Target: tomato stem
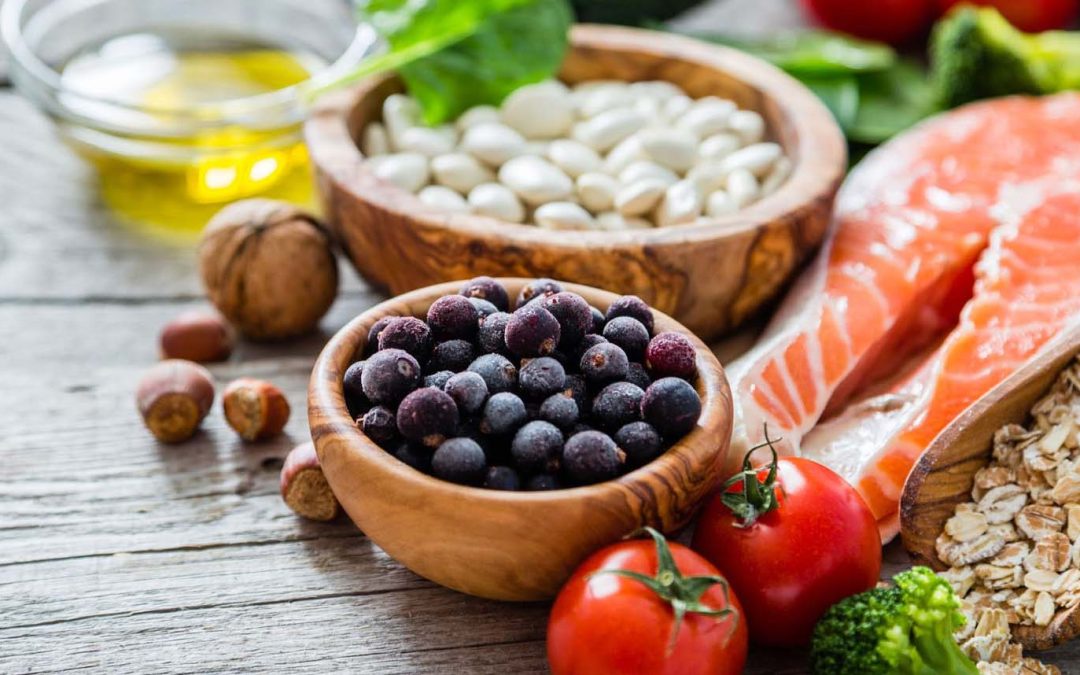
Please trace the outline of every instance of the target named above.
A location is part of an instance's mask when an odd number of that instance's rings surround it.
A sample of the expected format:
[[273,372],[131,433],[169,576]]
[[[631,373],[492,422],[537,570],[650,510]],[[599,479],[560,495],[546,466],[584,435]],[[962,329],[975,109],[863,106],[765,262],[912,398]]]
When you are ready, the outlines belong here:
[[[753,525],[760,516],[778,508],[779,504],[776,491],[776,480],[778,468],[778,454],[768,434],[767,423],[764,427],[764,443],[753,447],[745,455],[742,470],[727,480],[722,487],[721,502],[730,509],[738,521],[737,525],[744,528]],[[772,454],[769,470],[763,481],[760,477],[760,470],[754,467],[751,460],[753,453],[767,446]],[[741,483],[741,489],[731,489]]]

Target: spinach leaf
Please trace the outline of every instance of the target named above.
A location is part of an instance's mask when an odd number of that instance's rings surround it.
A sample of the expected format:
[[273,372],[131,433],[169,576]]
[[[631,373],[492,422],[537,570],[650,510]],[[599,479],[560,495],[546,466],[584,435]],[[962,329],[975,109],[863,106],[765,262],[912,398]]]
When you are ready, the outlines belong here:
[[842,129],[846,130],[855,123],[859,112],[860,100],[860,89],[858,80],[853,75],[841,75],[830,77],[803,77],[801,81],[816,94],[829,109]]
[[761,58],[800,78],[805,75],[818,77],[880,71],[890,68],[897,60],[896,52],[884,43],[871,42],[822,31],[810,31],[788,34],[761,40],[751,40],[711,34],[691,33],[694,37],[736,48]]
[[887,71],[864,75],[859,78],[859,91],[860,101],[857,115],[850,125],[844,127],[850,140],[866,143],[881,143],[936,111],[931,87],[922,68],[917,64],[910,61],[900,61]]

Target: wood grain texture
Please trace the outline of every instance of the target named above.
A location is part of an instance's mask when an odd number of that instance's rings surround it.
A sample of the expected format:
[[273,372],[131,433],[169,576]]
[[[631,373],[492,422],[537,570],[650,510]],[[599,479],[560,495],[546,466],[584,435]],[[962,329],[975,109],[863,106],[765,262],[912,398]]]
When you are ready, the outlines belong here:
[[708,340],[736,328],[777,293],[824,236],[835,191],[847,165],[844,139],[828,111],[803,85],[768,64],[732,50],[666,34],[613,27],[585,26],[574,29],[572,50],[560,76],[569,83],[602,78],[629,80],[660,79],[679,83],[691,96],[720,95],[765,115],[770,133],[796,165],[790,180],[774,194],[733,215],[702,224],[622,232],[554,232],[473,215],[448,215],[423,204],[418,198],[379,179],[368,170],[354,140],[367,122],[378,118],[382,101],[401,86],[393,77],[375,78],[324,100],[306,125],[306,138],[316,166],[325,211],[356,268],[372,282],[398,293],[435,283],[478,275],[560,278],[641,297]]
[[[1033,360],[974,403],[951,424],[942,431],[916,464],[905,485],[901,500],[901,534],[904,545],[917,562],[940,570],[949,567],[936,556],[935,541],[958,504],[969,501],[975,473],[991,460],[993,434],[1006,424],[1025,423],[1031,408],[1048,390],[1062,370],[1080,353],[1080,325],[1067,330],[1045,346]],[[1080,634],[1080,612],[1071,610],[1057,615],[1049,627],[1013,626],[1013,634],[1027,649],[1046,649],[1065,642]]]
[[[369,328],[383,316],[425,316],[433,300],[460,290],[460,281],[418,290],[379,304],[350,323],[330,341],[313,370],[309,400],[309,423],[323,469],[342,506],[362,531],[397,560],[419,574],[451,588],[479,596],[503,600],[537,600],[551,598],[575,567],[590,553],[647,525],[670,533],[686,525],[704,496],[715,487],[730,440],[732,421],[731,394],[721,366],[707,346],[689,335],[696,347],[699,376],[696,385],[704,408],[697,427],[655,461],[618,479],[594,485],[546,492],[512,493],[464,487],[424,475],[390,456],[358,431],[345,406],[341,380],[344,370],[363,353]],[[563,284],[603,312],[618,295],[573,284]],[[686,330],[668,316],[655,312],[656,332]],[[512,297],[516,297],[526,279],[500,279]]]

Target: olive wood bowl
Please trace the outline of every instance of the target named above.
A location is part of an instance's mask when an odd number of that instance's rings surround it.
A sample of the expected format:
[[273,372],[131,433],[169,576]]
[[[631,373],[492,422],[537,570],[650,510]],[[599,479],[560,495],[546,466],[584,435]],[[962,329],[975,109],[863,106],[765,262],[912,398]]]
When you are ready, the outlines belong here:
[[368,122],[379,119],[383,100],[403,88],[396,76],[377,77],[322,99],[304,129],[326,215],[353,264],[369,281],[397,293],[439,282],[479,275],[557,278],[638,295],[658,309],[669,313],[706,341],[732,330],[779,293],[798,266],[823,241],[834,197],[846,168],[846,144],[830,113],[807,88],[770,64],[735,50],[665,33],[617,27],[584,25],[573,28],[571,48],[560,75],[568,83],[604,78],[631,81],[658,79],[675,82],[695,98],[717,94],[764,115],[769,137],[781,144],[794,166],[791,177],[778,191],[734,214],[696,224],[636,231],[552,231],[471,214],[450,215],[424,204],[416,196],[373,176],[355,140]]
[[[900,504],[902,542],[916,562],[941,570],[948,568],[936,555],[935,542],[958,503],[969,502],[975,473],[991,460],[993,434],[1004,425],[1026,422],[1031,408],[1049,389],[1062,370],[1080,353],[1080,325],[1075,325],[1050,342],[1027,364],[971,405],[941,432],[916,464],[906,482]],[[1059,613],[1048,627],[1012,626],[1013,637],[1029,649],[1040,650],[1062,643],[1080,634],[1080,616],[1075,609]]]
[[[421,576],[462,592],[500,600],[538,600],[552,597],[572,571],[588,554],[647,525],[671,533],[687,524],[699,503],[717,485],[732,430],[732,395],[721,365],[709,349],[671,318],[655,311],[656,331],[676,330],[688,335],[697,350],[697,388],[703,408],[697,427],[656,460],[617,479],[589,486],[542,492],[506,492],[461,486],[432,477],[403,464],[367,438],[355,425],[344,405],[342,374],[363,353],[369,328],[382,316],[424,316],[434,299],[458,292],[461,283],[448,283],[414,291],[380,304],[354,319],[331,339],[315,365],[309,388],[309,424],[321,464],[333,491],[354,523],[388,554]],[[565,284],[566,289],[577,293],[604,312],[617,295],[584,286]],[[527,280],[502,279],[512,299]]]

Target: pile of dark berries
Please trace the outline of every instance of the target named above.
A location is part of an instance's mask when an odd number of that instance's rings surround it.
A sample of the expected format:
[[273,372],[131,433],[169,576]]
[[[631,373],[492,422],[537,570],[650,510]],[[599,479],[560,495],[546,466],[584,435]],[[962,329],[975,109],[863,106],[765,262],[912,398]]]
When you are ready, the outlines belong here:
[[622,296],[604,313],[551,279],[533,280],[512,301],[503,285],[485,276],[468,281],[457,295],[442,296],[431,305],[425,321],[412,317],[385,317],[370,329],[365,360],[353,364],[343,376],[346,403],[358,427],[373,441],[413,468],[461,484],[504,490],[547,490],[606,481],[652,461],[696,426],[702,404],[692,384],[696,377],[695,348],[684,335],[673,332],[654,333],[652,310],[637,296]]

